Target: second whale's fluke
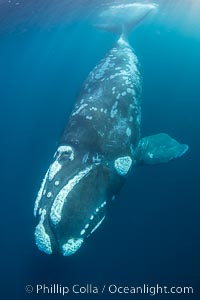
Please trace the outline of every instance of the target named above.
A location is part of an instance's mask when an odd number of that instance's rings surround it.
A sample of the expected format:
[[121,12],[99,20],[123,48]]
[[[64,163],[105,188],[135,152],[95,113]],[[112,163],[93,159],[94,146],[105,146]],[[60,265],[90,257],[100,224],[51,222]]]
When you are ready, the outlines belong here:
[[120,35],[120,34],[124,33],[125,34],[129,32],[148,15],[158,7],[158,5],[154,3],[140,3],[135,3],[125,4],[113,5],[108,7],[104,9],[97,15],[95,15],[95,19],[94,24],[96,27],[104,30],[113,32]]

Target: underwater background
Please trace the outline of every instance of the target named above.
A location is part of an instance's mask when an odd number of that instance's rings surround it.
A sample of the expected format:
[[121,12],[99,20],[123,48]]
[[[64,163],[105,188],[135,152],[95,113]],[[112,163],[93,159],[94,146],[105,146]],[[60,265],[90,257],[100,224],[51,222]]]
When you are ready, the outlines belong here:
[[[50,163],[82,83],[90,71],[114,44],[118,37],[112,33],[100,31],[91,26],[90,17],[105,5],[109,5],[109,1],[0,1],[0,99],[1,145],[0,149],[1,167],[1,207],[0,294],[3,299],[12,299],[62,297],[61,295],[46,295],[27,294],[24,287],[28,284],[60,284],[67,286],[75,284],[100,286],[104,284],[113,284],[127,286],[155,285],[182,286],[193,286],[195,295],[158,295],[156,299],[200,299],[200,241],[199,237],[200,221],[200,36],[200,4],[196,1],[156,1],[160,6],[156,14],[148,18],[129,35],[129,41],[135,50],[140,62],[143,79],[142,136],[165,132],[181,142],[189,145],[189,151],[180,159],[168,164],[154,166],[138,167],[132,172],[119,196],[108,208],[107,217],[102,225],[83,245],[77,253],[69,257],[49,256],[37,250],[34,240],[35,220],[33,216],[34,202],[43,177]],[[151,295],[103,295],[71,294],[64,297],[68,299],[116,298],[120,299],[133,298],[146,299]],[[121,3],[126,1],[110,1],[110,3]]]

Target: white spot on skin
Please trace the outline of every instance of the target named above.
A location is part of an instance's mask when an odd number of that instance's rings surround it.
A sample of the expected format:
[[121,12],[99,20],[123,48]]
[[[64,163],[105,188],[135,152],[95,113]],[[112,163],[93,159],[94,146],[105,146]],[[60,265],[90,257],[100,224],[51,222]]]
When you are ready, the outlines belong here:
[[98,131],[98,133],[102,138],[104,136],[104,132]]
[[86,119],[91,120],[93,119],[92,116],[86,116]]
[[93,214],[90,218],[90,220],[93,220],[94,218]]
[[54,185],[55,183],[55,186],[57,186],[61,183],[59,181],[55,181]]
[[132,129],[128,128],[126,130],[126,134],[129,138],[131,135],[131,130]]
[[74,238],[67,240],[67,243],[63,244],[62,248],[62,252],[64,256],[68,256],[74,254],[81,246],[83,242],[83,239],[82,238],[76,239],[72,239]]
[[111,110],[111,115],[110,113],[111,118],[114,118],[118,111],[117,112],[118,101],[116,101],[112,107]]
[[127,88],[127,93],[134,94],[134,90],[130,88]]
[[50,192],[47,193],[47,198],[50,198],[52,195],[52,193]]
[[42,197],[43,191],[47,178],[49,170],[48,170],[46,174],[45,175],[44,179],[43,180],[37,196],[34,207],[34,215],[36,218],[36,214],[39,206],[40,201]]
[[101,156],[97,153],[96,152],[96,156],[93,157],[92,160],[95,164],[99,164],[101,162],[102,158],[102,156]]
[[71,190],[73,189],[76,184],[78,184],[81,179],[82,179],[91,171],[92,167],[93,166],[91,166],[81,171],[75,176],[71,179],[69,181],[60,191],[56,197],[51,208],[50,217],[52,221],[53,224],[56,225],[60,222],[61,218],[62,209],[66,199]]
[[39,224],[36,226],[35,233],[35,238],[36,244],[39,250],[45,252],[47,254],[51,254],[52,252],[51,243],[49,235],[46,232],[43,224],[46,213],[46,211],[44,208],[41,212],[41,216]]
[[121,157],[115,160],[114,164],[115,168],[119,175],[124,176],[127,174],[132,165],[132,160],[130,156],[124,156],[126,157]]
[[141,116],[139,115],[138,114],[136,120],[139,125],[141,121]]
[[88,106],[88,104],[84,103],[86,104],[82,104],[76,111],[72,113],[72,116],[74,116],[80,113],[82,109]]
[[134,117],[130,116],[129,121],[132,122],[133,122],[133,118]]
[[116,90],[116,87],[113,87],[112,90],[112,94],[115,94]]
[[93,111],[97,111],[97,108],[96,107],[92,107],[91,106],[90,111],[95,110]]
[[125,96],[126,94],[126,92],[122,92],[122,96]]
[[83,229],[80,234],[80,235],[84,235],[85,231],[85,229]]
[[146,154],[151,158],[153,158],[153,154],[149,152],[149,153]]
[[[95,76],[93,73],[93,77],[97,80],[101,79],[102,78],[105,76],[105,72],[110,68],[114,66],[114,63],[111,63],[111,58],[109,55],[105,60],[104,62],[99,65],[98,65],[94,68],[95,74]],[[92,77],[92,72],[90,74]]]

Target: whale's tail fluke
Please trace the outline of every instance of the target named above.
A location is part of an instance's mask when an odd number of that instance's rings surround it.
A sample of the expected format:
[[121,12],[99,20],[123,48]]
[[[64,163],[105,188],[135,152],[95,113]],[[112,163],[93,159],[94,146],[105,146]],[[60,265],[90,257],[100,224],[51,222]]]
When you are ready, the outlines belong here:
[[95,16],[95,20],[94,24],[96,27],[104,30],[113,32],[120,35],[122,34],[125,35],[129,32],[148,15],[158,7],[158,5],[154,3],[142,3],[134,2],[136,3],[113,5],[108,7],[99,13],[98,16]]

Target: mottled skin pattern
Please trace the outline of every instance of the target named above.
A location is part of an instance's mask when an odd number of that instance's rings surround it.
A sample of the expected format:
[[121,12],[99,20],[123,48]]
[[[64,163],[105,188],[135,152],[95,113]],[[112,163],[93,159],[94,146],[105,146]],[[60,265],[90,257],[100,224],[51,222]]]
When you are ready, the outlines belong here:
[[[69,159],[70,152],[60,154],[57,152],[54,157],[54,162],[58,161],[62,167],[56,174],[52,182],[47,175],[47,178],[36,215],[40,221],[42,212],[45,214],[43,224],[46,233],[50,238],[52,252],[59,252],[63,253],[63,244],[72,239],[83,239],[91,234],[94,229],[106,214],[106,203],[112,199],[119,191],[123,185],[125,176],[121,176],[115,167],[115,160],[120,157],[131,157],[134,165],[134,150],[138,143],[140,136],[140,95],[141,91],[140,74],[138,68],[138,61],[130,45],[122,38],[120,38],[113,49],[112,48],[103,60],[91,71],[83,86],[83,88],[63,134],[60,144],[71,147],[73,154],[73,160]],[[91,166],[91,171],[78,182],[72,189],[65,200],[62,210],[61,221],[56,224],[52,221],[51,215],[52,207],[56,197],[61,189],[81,171],[86,169]],[[47,252],[43,247],[44,234],[39,231],[35,233],[36,237],[36,242],[40,250]],[[54,184],[59,180],[59,185]],[[48,192],[50,196],[47,198]],[[95,217],[91,220],[91,216]]]
[[[127,42],[120,38],[115,47],[111,49],[107,55],[90,73],[84,84],[78,100],[67,125],[61,142],[74,145],[81,148],[84,153],[89,152],[97,153],[104,156],[104,161],[109,161],[121,156],[130,155],[130,147],[132,144],[134,149],[137,144],[140,136],[140,125],[141,101],[140,97],[141,91],[140,73],[138,67],[138,61],[131,47]],[[131,132],[129,136],[127,134],[127,128],[130,128]],[[117,101],[116,112],[114,106]]]

